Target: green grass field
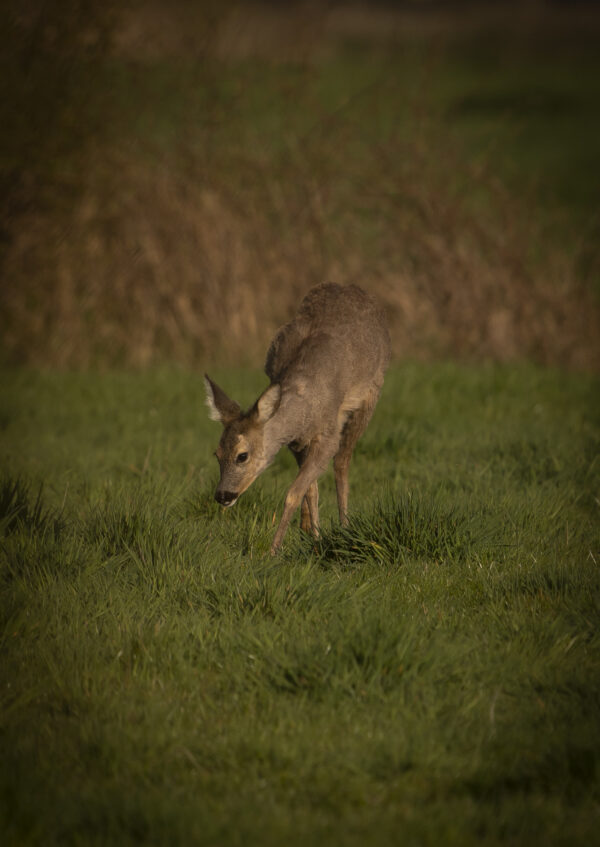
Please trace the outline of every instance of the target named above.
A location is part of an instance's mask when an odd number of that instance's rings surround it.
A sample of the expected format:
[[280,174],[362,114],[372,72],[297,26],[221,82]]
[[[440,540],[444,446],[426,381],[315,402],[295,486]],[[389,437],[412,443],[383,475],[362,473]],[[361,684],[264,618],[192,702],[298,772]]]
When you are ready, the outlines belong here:
[[[384,6],[279,11],[283,4],[101,4],[48,0],[24,13],[17,2],[0,11],[3,73],[0,77],[0,316],[0,840],[3,845],[388,845],[600,845],[600,421],[598,367],[600,71],[600,18],[590,9],[515,3],[505,15],[474,4],[437,16],[414,4],[397,18]],[[206,363],[236,364],[210,374],[244,405],[251,404],[267,380],[255,369],[269,337],[310,285],[327,280],[356,281],[383,299],[396,353],[378,408],[351,464],[351,527],[338,527],[332,471],[320,482],[323,536],[316,544],[292,525],[278,557],[268,551],[296,465],[285,451],[230,511],[216,505],[218,425],[208,419],[201,373]]]
[[[212,456],[221,428],[207,418],[200,374],[171,369],[105,375],[4,371],[1,382],[0,491],[2,821],[3,844],[241,844],[590,845],[598,842],[600,819],[600,550],[597,379],[526,366],[401,365],[391,368],[373,421],[358,448],[351,471],[352,526],[342,532],[335,521],[332,474],[322,478],[323,538],[316,546],[292,527],[277,558],[267,552],[294,462],[284,453],[232,510],[223,513],[212,498],[218,469]],[[213,375],[243,403],[249,404],[266,381],[258,372],[223,371]]]

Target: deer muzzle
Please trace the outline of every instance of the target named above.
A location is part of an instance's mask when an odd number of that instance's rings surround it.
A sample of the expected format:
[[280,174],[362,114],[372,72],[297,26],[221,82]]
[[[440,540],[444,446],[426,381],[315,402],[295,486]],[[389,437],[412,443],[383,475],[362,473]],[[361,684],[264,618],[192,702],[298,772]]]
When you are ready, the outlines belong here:
[[221,506],[227,507],[232,506],[238,498],[239,494],[234,492],[224,491],[217,489],[215,493],[215,499]]

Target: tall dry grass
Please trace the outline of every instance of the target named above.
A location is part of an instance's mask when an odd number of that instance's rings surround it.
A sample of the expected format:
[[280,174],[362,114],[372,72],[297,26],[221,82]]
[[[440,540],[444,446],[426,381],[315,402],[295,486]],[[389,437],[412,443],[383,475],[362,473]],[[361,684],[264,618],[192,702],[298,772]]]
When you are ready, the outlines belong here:
[[514,198],[493,187],[495,205],[486,212],[471,203],[471,194],[485,182],[485,175],[469,174],[459,192],[449,184],[455,166],[447,150],[443,168],[411,145],[401,150],[391,144],[387,152],[379,150],[364,174],[353,175],[344,191],[336,190],[336,171],[320,176],[308,150],[295,150],[283,175],[253,160],[245,164],[254,182],[242,192],[189,166],[182,173],[172,164],[150,166],[114,149],[95,161],[80,197],[69,212],[25,216],[5,261],[1,301],[4,354],[12,361],[67,367],[121,364],[143,366],[167,359],[193,364],[206,360],[258,362],[275,327],[288,318],[304,292],[319,281],[357,282],[378,295],[387,308],[396,356],[510,359],[530,357],[540,362],[587,368],[598,367],[598,304],[576,278],[574,259],[547,243],[542,256],[532,256],[541,236]]
[[[193,365],[210,360],[259,364],[273,330],[290,316],[306,289],[321,281],[356,282],[377,295],[387,307],[396,356],[508,360],[527,357],[543,363],[595,369],[600,365],[599,304],[577,278],[575,258],[543,237],[527,203],[502,188],[493,169],[471,162],[416,104],[412,126],[355,150],[361,130],[343,109],[320,122],[314,132],[300,136],[290,132],[277,155],[241,144],[216,153],[201,146],[197,137],[158,158],[137,145],[94,134],[77,151],[75,188],[65,196],[58,182],[44,205],[30,205],[12,220],[4,258],[0,302],[3,356],[7,361],[57,367],[144,366],[167,360]],[[207,84],[220,67],[216,59],[207,72]]]

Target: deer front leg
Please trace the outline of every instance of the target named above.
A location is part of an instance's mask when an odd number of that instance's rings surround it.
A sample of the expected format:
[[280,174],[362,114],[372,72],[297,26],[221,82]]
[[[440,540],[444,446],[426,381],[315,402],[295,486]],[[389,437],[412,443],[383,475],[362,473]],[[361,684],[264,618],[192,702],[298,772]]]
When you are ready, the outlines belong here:
[[[301,503],[301,517],[300,524],[301,530],[307,533],[311,533],[317,538],[319,533],[318,490],[318,482],[315,480],[309,487]],[[299,450],[290,446],[290,449],[296,460],[300,470],[304,464],[309,454],[309,446]]]
[[283,514],[270,549],[271,555],[275,555],[279,549],[293,515],[301,503],[310,483],[306,484],[301,478],[302,472],[301,472],[291,487],[286,495]]
[[301,529],[307,533],[311,532],[316,539],[319,535],[319,519],[318,502],[319,498],[318,489],[318,482],[314,481],[309,487],[302,501],[301,510]]
[[271,555],[275,555],[279,549],[293,515],[305,497],[310,518],[311,528],[314,534],[318,534],[318,494],[317,479],[325,469],[334,449],[331,444],[313,443],[303,458],[299,473],[286,495],[283,514],[271,546]]

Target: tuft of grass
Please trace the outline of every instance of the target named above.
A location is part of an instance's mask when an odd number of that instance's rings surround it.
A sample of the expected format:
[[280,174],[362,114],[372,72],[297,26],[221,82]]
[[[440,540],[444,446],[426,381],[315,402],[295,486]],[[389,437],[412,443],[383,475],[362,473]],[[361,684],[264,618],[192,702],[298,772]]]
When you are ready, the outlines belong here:
[[334,562],[360,566],[375,559],[388,566],[400,565],[409,558],[426,558],[441,563],[463,560],[474,552],[476,537],[474,527],[480,523],[481,515],[460,514],[456,506],[448,508],[433,498],[420,498],[409,492],[378,501],[370,513],[359,512],[351,516],[348,527],[334,526],[320,538],[315,547],[318,560],[324,563]]
[[13,479],[5,476],[0,483],[0,525],[2,533],[9,535],[20,531],[30,535],[40,534],[44,537],[48,534],[55,538],[59,535],[63,526],[60,515],[44,504],[43,497],[43,485],[40,485],[37,494],[33,500],[29,484],[21,478]]

